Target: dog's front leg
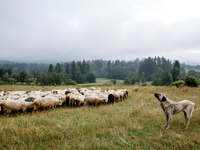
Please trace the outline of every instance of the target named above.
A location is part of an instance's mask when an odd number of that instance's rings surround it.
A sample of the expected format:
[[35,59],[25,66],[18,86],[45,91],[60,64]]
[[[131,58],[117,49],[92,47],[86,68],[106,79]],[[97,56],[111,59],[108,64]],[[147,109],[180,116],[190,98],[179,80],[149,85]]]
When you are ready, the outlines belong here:
[[166,123],[164,127],[167,127],[168,123],[169,116],[167,115],[169,114],[165,114],[166,116]]
[[168,117],[168,127],[165,129],[170,129],[172,121],[172,114],[169,114]]

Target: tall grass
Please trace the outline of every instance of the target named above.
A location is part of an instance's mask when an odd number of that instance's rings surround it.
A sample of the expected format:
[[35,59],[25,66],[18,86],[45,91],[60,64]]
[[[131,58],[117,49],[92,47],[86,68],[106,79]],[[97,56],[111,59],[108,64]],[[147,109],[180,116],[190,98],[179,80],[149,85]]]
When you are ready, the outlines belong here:
[[[100,107],[63,108],[57,108],[53,110],[44,111],[34,114],[29,113],[26,115],[19,114],[21,115],[0,116],[0,149],[200,149],[200,140],[199,136],[200,132],[199,124],[200,126],[200,88],[191,88],[185,87],[181,88],[169,87],[155,87],[151,86],[147,87],[135,86],[122,86],[116,85],[114,86],[101,86],[101,89],[111,89],[124,88],[129,90],[129,97],[123,101],[112,105],[104,105]],[[181,113],[173,116],[172,123],[172,128],[168,130],[164,129],[165,120],[165,116],[154,95],[155,92],[160,92],[165,93],[168,98],[177,101],[187,99],[197,103],[188,130],[184,130],[185,126],[184,115]]]

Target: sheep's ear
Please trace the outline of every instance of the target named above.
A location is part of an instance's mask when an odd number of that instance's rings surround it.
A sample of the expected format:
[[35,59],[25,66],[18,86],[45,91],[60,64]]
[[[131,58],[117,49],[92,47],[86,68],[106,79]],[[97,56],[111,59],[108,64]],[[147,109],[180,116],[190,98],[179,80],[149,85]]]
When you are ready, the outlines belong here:
[[167,100],[165,96],[164,95],[161,101],[161,102],[165,102]]

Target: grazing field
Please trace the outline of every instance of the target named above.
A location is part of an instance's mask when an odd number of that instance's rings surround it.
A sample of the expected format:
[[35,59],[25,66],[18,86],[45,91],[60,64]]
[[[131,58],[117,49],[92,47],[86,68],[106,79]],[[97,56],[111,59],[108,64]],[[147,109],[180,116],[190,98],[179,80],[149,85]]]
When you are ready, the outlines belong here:
[[[116,85],[114,86],[99,86],[103,89],[113,89],[115,90],[119,88],[128,89],[129,93],[129,97],[123,101],[112,105],[104,105],[100,107],[63,108],[63,107],[52,110],[44,111],[33,114],[29,113],[25,115],[22,114],[18,115],[13,114],[9,117],[2,115],[0,117],[0,149],[92,149],[158,149],[200,149],[200,88],[194,88],[184,87],[180,88],[172,87],[160,87],[148,86],[144,87],[135,85],[135,86]],[[196,103],[195,109],[191,118],[190,125],[188,130],[184,130],[185,126],[184,115],[181,113],[173,116],[172,123],[172,128],[168,130],[164,129],[165,120],[165,116],[154,95],[155,92],[162,92],[170,99],[176,101],[187,99]],[[70,88],[65,86],[56,87],[24,86],[16,86],[0,86],[0,90],[40,90],[63,89]]]

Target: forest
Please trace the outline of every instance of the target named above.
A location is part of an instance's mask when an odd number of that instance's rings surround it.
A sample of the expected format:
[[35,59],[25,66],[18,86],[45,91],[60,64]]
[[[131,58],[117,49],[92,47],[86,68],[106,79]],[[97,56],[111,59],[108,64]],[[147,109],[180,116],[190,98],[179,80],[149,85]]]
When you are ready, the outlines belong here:
[[169,85],[173,82],[177,81],[182,80],[184,81],[187,76],[192,76],[199,79],[200,75],[200,65],[193,66],[182,64],[177,60],[173,61],[160,56],[152,58],[150,57],[142,59],[141,60],[137,58],[134,60],[127,61],[123,60],[114,60],[116,61],[108,60],[104,60],[100,59],[96,60],[63,62],[59,63],[22,63],[7,61],[0,61],[0,74],[1,84],[15,84],[24,83],[29,84],[33,83],[39,85],[58,85],[65,84],[65,85],[85,83],[91,83],[95,82],[96,78],[119,79],[123,79],[125,84],[134,84],[136,83],[144,85],[149,81],[152,81],[152,85]]

